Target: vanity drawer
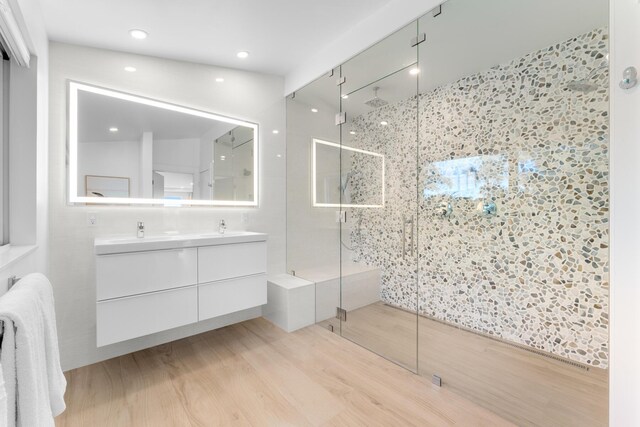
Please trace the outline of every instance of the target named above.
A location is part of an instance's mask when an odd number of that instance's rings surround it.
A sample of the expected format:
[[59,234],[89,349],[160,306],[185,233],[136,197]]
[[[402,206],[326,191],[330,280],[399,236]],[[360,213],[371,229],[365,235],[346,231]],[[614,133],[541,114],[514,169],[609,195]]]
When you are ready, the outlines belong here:
[[197,284],[197,248],[192,248],[171,250],[163,250],[105,255],[96,256],[97,286],[97,301],[151,292]]
[[267,303],[267,274],[256,275],[204,284],[199,285],[199,321],[262,305]]
[[247,243],[202,247],[198,248],[198,283],[205,283],[237,277],[266,273],[267,269],[267,249],[266,242],[257,242],[255,243]]
[[198,289],[196,284],[188,287],[98,302],[97,307],[97,343],[98,347],[139,337],[197,322]]

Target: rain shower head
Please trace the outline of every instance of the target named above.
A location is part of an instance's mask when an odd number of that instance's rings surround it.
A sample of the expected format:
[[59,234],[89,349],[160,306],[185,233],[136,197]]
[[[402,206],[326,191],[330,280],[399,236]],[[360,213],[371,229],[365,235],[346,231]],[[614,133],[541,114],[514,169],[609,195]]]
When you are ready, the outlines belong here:
[[379,87],[374,87],[373,89],[374,93],[374,97],[368,101],[365,102],[365,104],[373,108],[379,108],[388,104],[388,102],[378,97],[378,93]]
[[603,69],[608,68],[608,58],[603,64],[598,67],[593,69],[585,78],[578,80],[572,81],[567,84],[567,87],[569,90],[583,93],[588,93],[598,89],[599,86],[591,81],[597,72]]
[[580,92],[585,93],[591,92],[597,89],[599,87],[595,84],[589,82],[585,79],[582,80],[572,81],[567,84],[567,88],[572,91]]

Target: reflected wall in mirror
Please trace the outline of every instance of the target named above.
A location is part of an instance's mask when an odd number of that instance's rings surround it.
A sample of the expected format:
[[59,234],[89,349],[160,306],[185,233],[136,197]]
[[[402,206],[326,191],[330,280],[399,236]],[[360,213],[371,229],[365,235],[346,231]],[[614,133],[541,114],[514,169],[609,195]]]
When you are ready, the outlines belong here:
[[[385,173],[385,160],[384,155],[377,153],[354,148],[330,142],[313,139],[313,207],[339,207],[380,208],[384,207],[385,191],[384,179]],[[335,169],[335,164],[341,164],[341,173]]]
[[80,83],[69,82],[69,196],[72,203],[242,206],[256,206],[258,182],[257,165],[257,124]]

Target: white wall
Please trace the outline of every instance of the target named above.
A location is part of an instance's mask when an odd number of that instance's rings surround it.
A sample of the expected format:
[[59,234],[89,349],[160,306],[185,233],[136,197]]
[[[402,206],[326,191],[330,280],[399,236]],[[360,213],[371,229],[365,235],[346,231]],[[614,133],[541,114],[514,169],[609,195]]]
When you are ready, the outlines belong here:
[[[198,326],[190,326],[102,348],[96,348],[95,323],[95,265],[93,251],[93,239],[98,236],[119,234],[134,235],[137,220],[144,220],[148,236],[171,231],[189,232],[217,230],[218,220],[225,219],[230,229],[269,232],[268,253],[268,268],[270,273],[284,272],[285,266],[285,177],[284,158],[276,155],[284,153],[284,119],[283,78],[196,64],[56,43],[50,46],[50,242],[51,251],[50,274],[55,290],[62,363],[64,369],[70,369],[192,334],[217,325],[210,323]],[[258,123],[260,142],[260,199],[258,208],[155,208],[99,206],[70,206],[66,204],[66,86],[68,79],[84,82]],[[97,212],[98,226],[89,228],[86,218],[88,212]],[[138,68],[137,73],[128,73],[122,70],[127,64]],[[245,317],[260,315],[260,310],[252,310]],[[223,84],[214,82],[221,74],[226,79]],[[280,135],[273,135],[272,129],[280,129]]]
[[640,284],[638,266],[640,258],[640,223],[638,219],[640,210],[640,176],[637,171],[640,160],[640,86],[626,92],[618,87],[624,68],[633,65],[640,70],[640,3],[636,0],[611,0],[611,97],[611,124],[612,132],[611,155],[611,281],[610,304],[610,426],[640,426]]

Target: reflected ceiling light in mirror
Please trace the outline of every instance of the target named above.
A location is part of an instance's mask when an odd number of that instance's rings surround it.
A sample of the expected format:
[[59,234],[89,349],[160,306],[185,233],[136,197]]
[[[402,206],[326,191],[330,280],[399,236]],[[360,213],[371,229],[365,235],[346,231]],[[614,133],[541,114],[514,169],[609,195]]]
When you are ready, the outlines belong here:
[[408,72],[412,75],[418,75],[420,72],[419,68],[413,68]]
[[382,121],[381,120],[380,125],[385,126],[389,125],[388,124],[388,122],[386,121]]
[[355,131],[351,131],[349,132],[351,135],[355,135],[357,133]]
[[275,129],[277,130],[273,130],[272,133],[275,134],[279,134],[279,130]]
[[148,33],[146,31],[139,29],[131,29],[129,32],[130,36],[135,39],[140,40],[146,39],[148,37]]
[[342,96],[343,99],[348,99],[349,97],[349,95],[345,94],[343,95]]
[[128,66],[124,67],[124,70],[128,72],[135,72],[138,70],[135,67],[131,66]]
[[222,161],[226,160],[226,156],[222,155],[220,157],[221,162]]
[[120,130],[116,127],[110,127],[109,130],[110,132],[115,133],[119,131]]
[[313,113],[317,113],[319,110],[315,108],[313,108],[311,110]]
[[224,78],[219,77],[214,80],[218,83],[223,83],[225,81]]
[[239,51],[236,55],[237,57],[241,59],[245,59],[248,58],[249,54],[249,52],[247,51]]

